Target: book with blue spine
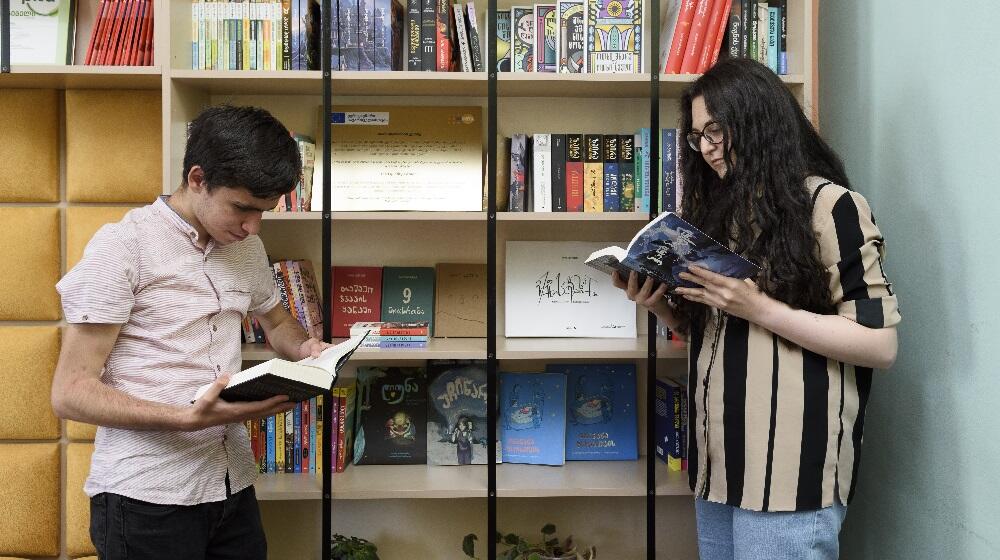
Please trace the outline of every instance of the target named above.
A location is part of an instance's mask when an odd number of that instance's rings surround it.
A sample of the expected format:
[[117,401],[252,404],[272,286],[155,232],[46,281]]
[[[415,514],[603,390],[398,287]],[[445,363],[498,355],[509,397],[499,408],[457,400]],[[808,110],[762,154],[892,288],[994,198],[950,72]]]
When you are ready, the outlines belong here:
[[650,187],[651,173],[650,175],[651,162],[650,158],[651,136],[650,127],[643,127],[640,131],[640,148],[642,165],[637,165],[637,177],[641,174],[642,192],[641,197],[642,205],[638,210],[648,214],[650,210],[651,191]]
[[302,415],[301,402],[298,402],[293,410],[293,428],[294,446],[293,457],[294,465],[292,473],[301,473],[302,443],[301,421]]
[[510,463],[553,465],[565,464],[566,402],[566,375],[559,373],[518,373],[500,372],[499,377],[500,415],[502,429],[501,442],[503,462]]
[[616,212],[621,210],[621,190],[619,170],[619,139],[618,135],[612,134],[606,134],[604,138],[603,188],[603,212]]
[[271,473],[276,473],[276,461],[275,454],[276,450],[275,443],[275,416],[272,415],[266,418],[266,472]]
[[637,434],[637,411],[636,366],[631,363],[613,364],[547,364],[546,371],[566,374],[567,383],[566,434],[565,460],[634,460],[638,459]]

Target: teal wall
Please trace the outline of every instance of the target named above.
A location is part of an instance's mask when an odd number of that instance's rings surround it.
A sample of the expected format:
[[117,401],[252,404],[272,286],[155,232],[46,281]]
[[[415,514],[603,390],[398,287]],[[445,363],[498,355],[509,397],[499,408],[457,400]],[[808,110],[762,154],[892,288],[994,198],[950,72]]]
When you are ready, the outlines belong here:
[[899,358],[891,371],[877,373],[867,419],[859,490],[842,532],[842,559],[1000,559],[1000,304],[1000,173],[1000,3],[996,0],[824,0],[820,1],[819,82],[821,133],[844,158],[854,188],[868,197],[887,242],[886,272],[898,293],[902,315]]

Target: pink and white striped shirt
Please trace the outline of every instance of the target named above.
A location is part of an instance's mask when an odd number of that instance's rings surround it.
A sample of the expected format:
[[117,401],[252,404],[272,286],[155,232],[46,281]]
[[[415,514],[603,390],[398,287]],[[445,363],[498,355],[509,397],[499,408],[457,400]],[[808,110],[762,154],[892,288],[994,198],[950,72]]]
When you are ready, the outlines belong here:
[[[223,247],[210,240],[205,249],[198,247],[198,232],[171,208],[163,196],[150,205],[130,211],[120,222],[103,226],[88,243],[82,259],[57,285],[67,323],[122,324],[120,333],[106,363],[101,382],[138,398],[187,407],[197,388],[214,380],[221,372],[236,373],[241,367],[242,318],[248,313],[265,313],[280,302],[262,242],[256,235]],[[88,496],[108,492],[159,504],[192,505],[226,499],[224,479],[228,471],[233,494],[251,485],[258,474],[244,424],[228,424],[194,432],[148,431],[98,427],[89,476],[83,489]]]

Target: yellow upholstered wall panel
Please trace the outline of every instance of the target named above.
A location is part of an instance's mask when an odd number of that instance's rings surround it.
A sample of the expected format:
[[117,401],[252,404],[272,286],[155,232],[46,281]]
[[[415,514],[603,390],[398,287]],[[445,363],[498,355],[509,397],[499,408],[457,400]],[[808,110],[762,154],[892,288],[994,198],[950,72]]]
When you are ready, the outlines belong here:
[[26,207],[0,207],[0,219],[4,232],[0,239],[0,262],[17,267],[5,275],[4,287],[0,292],[0,320],[59,320],[61,313],[59,298],[54,286],[60,277],[60,220],[58,208]]
[[32,443],[18,444],[0,444],[0,512],[0,554],[32,556],[57,556],[60,550],[60,455],[58,443]]
[[56,90],[10,89],[0,89],[0,155],[0,202],[59,202],[59,98]]
[[75,557],[96,552],[89,535],[90,516],[89,499],[84,493],[83,486],[89,472],[91,454],[94,448],[93,444],[79,443],[72,443],[67,446],[66,495],[65,517],[66,523],[66,539],[65,548],[68,555]]
[[162,192],[162,174],[161,97],[158,91],[67,90],[66,95],[66,176],[67,202],[125,202],[150,203]]
[[66,208],[67,245],[66,250],[66,271],[70,270],[80,259],[87,244],[99,228],[106,224],[120,221],[125,214],[133,208],[129,207],[111,207],[77,206]]
[[83,423],[70,420],[66,422],[66,434],[69,439],[76,440],[87,440],[92,441],[95,439],[97,427],[93,425]]
[[21,440],[58,439],[60,435],[59,421],[52,411],[50,400],[52,380],[60,349],[60,329],[55,326],[0,326],[0,385],[3,389],[5,404],[0,409],[0,440]]

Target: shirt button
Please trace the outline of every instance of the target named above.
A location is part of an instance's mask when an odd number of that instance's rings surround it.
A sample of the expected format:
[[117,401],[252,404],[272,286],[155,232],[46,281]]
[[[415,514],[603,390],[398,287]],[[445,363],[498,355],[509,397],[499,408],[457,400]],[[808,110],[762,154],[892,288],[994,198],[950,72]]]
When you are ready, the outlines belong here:
[[88,321],[89,319],[89,315],[83,315],[82,318],[83,321]]
[[221,371],[221,365],[217,365],[216,367],[217,371]]
[[212,328],[213,331],[217,331],[217,325],[213,325]]

